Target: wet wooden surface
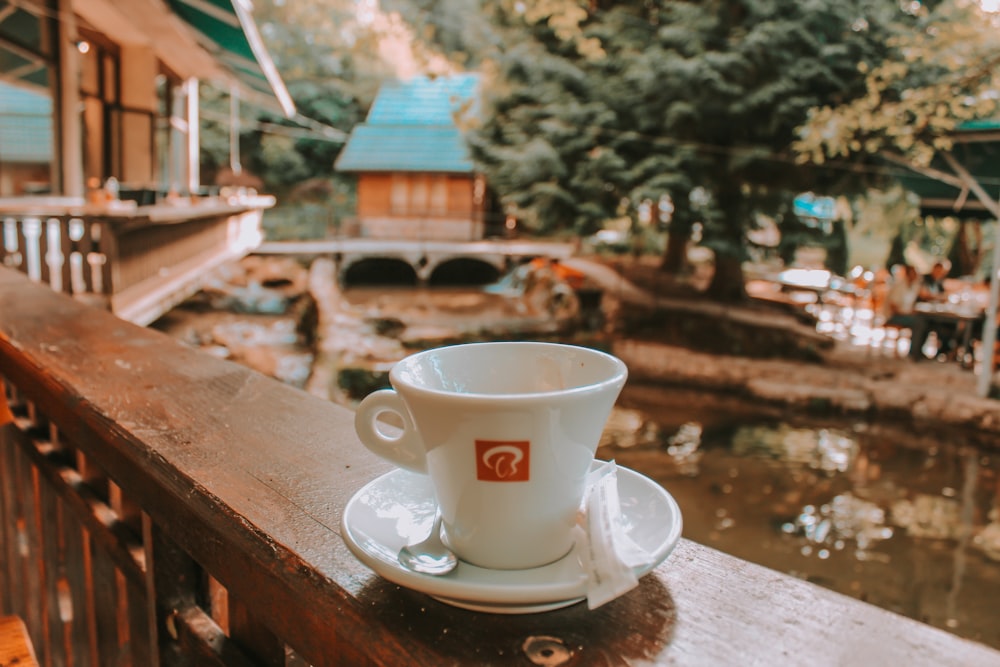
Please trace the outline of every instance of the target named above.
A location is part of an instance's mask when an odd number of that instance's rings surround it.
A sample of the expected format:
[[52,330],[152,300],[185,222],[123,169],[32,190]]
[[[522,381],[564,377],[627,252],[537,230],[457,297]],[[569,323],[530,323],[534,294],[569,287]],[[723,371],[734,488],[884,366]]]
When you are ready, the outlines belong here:
[[29,637],[23,620],[15,616],[2,616],[0,620],[0,667],[38,667],[34,649]]
[[[170,537],[207,570],[256,621],[315,665],[630,665],[811,664],[999,665],[1000,652],[782,574],[734,558],[686,540],[633,591],[593,612],[582,604],[545,614],[498,616],[454,608],[379,578],[350,554],[339,534],[344,505],[361,486],[390,468],[360,446],[353,431],[353,413],[237,365],[187,349],[162,333],[137,327],[30,283],[17,272],[0,268],[0,373],[27,398],[43,406],[50,419],[144,512],[146,544]],[[173,619],[183,641],[186,616]]]

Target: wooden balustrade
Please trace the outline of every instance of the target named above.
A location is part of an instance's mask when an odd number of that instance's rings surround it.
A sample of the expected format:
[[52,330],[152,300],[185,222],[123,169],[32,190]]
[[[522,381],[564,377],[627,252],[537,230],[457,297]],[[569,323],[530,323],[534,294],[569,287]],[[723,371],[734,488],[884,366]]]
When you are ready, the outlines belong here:
[[60,292],[100,301],[123,318],[144,326],[199,289],[210,271],[221,264],[243,256],[261,241],[260,224],[263,210],[273,205],[273,197],[257,197],[233,204],[211,200],[186,206],[82,206],[59,200],[0,200],[0,264],[19,270]]
[[86,666],[229,665],[430,665],[823,664],[997,665],[1000,652],[821,588],[683,540],[672,555],[630,593],[592,612],[582,604],[543,614],[495,615],[454,608],[379,578],[350,555],[339,534],[344,505],[362,485],[390,469],[356,442],[353,413],[242,367],[184,347],[163,334],[134,325],[31,282],[18,272],[0,268],[0,367],[10,411],[0,413],[0,613],[24,618],[41,664]]
[[0,222],[2,226],[0,242],[0,261],[6,266],[18,269],[30,276],[33,280],[47,284],[57,290],[72,294],[105,294],[105,284],[110,289],[110,279],[103,271],[107,254],[101,243],[102,222],[96,218],[50,212],[46,215],[38,215],[31,212],[16,214],[0,207]]

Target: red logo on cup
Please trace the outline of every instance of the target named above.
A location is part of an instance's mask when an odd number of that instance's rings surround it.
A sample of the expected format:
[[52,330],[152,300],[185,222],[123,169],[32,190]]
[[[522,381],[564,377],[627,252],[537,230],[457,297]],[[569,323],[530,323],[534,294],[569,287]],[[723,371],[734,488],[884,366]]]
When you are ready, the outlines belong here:
[[495,481],[499,482],[528,481],[530,477],[530,441],[512,441],[476,440],[477,479],[481,481]]

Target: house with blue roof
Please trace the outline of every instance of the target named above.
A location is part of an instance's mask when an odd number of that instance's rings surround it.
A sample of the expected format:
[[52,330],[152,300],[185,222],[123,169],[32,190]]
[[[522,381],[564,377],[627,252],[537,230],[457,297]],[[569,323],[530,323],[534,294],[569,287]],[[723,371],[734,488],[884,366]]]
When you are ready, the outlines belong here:
[[364,122],[355,127],[335,164],[337,171],[357,173],[357,201],[356,222],[362,236],[376,238],[439,240],[479,240],[486,234],[491,205],[485,182],[476,172],[461,128],[463,121],[476,118],[480,79],[475,73],[437,77],[418,77],[410,80],[386,82],[380,89]]

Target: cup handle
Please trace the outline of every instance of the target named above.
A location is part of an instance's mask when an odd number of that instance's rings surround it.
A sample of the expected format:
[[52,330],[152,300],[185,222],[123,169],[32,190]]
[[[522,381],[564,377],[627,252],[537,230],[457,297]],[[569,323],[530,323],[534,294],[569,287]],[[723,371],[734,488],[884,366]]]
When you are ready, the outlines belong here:
[[[363,445],[372,452],[404,469],[423,474],[427,473],[425,452],[423,444],[403,400],[393,389],[382,389],[374,392],[365,397],[358,405],[355,416],[355,429]],[[403,422],[403,431],[397,435],[389,435],[382,431],[377,423],[377,419],[381,414],[387,412],[398,415]]]

